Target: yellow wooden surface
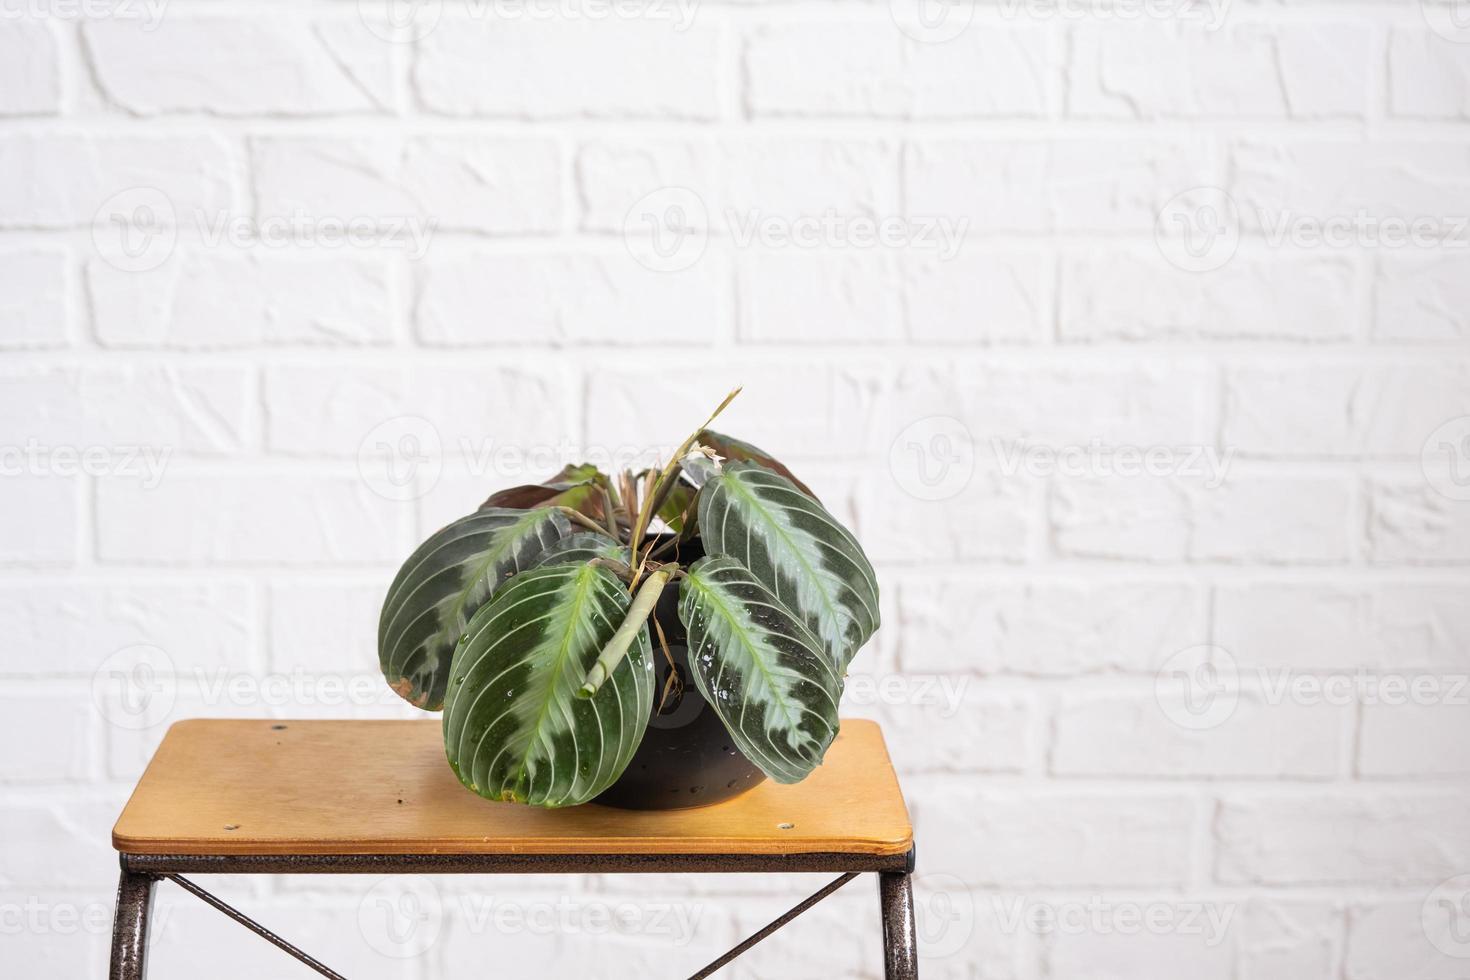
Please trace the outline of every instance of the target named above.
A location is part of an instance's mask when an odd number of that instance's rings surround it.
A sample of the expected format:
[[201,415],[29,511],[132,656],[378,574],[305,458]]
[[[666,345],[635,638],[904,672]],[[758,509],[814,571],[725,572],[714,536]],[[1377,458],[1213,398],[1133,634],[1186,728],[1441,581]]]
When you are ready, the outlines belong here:
[[906,808],[878,726],[868,721],[846,720],[823,765],[801,783],[783,787],[768,780],[738,798],[706,807],[668,811],[632,811],[595,805],[549,810],[483,800],[459,784],[445,759],[438,720],[360,721],[189,720],[171,727],[113,830],[114,847],[130,854],[775,854],[827,852],[890,856],[908,851],[912,836]]

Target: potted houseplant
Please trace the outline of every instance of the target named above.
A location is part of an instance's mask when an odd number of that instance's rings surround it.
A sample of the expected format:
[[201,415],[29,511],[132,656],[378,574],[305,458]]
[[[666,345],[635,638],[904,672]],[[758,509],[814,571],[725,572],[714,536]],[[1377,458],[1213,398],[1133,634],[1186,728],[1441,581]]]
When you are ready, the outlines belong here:
[[797,783],[818,766],[838,730],[838,708],[846,667],[879,625],[878,589],[871,566],[856,540],[783,465],[755,447],[707,428],[738,390],[659,469],[610,477],[587,465],[569,466],[546,484],[515,487],[492,495],[480,509],[433,534],[409,557],[389,589],[379,624],[379,663],[392,689],[421,709],[442,710],[446,756],[462,783],[485,798],[554,807],[599,801],[643,808],[713,803],[766,778]]

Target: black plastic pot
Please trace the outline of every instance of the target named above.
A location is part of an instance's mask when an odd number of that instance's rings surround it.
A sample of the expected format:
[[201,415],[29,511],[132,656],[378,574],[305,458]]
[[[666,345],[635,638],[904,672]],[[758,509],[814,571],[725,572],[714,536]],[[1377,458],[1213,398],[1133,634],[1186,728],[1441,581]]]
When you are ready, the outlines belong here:
[[[655,667],[653,707],[645,736],[624,774],[593,802],[629,809],[677,809],[715,804],[741,794],[766,779],[763,773],[738,750],[715,711],[699,691],[689,673],[686,631],[677,614],[678,588],[670,586],[660,597],[654,615],[666,638],[673,661],[672,666],[660,646],[656,632],[651,634]],[[681,544],[673,559],[687,566],[704,554],[697,539]],[[679,673],[678,693],[665,698],[664,693],[671,672]]]

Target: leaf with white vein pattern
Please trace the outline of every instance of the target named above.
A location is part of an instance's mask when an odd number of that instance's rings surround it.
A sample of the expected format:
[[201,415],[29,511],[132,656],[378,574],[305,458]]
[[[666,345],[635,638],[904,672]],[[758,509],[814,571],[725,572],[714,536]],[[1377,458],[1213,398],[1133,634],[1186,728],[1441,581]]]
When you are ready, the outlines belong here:
[[707,554],[734,556],[789,609],[796,613],[823,643],[837,669],[843,672],[855,653],[880,625],[877,582],[871,565],[854,537],[818,502],[786,478],[753,462],[736,462],[702,486],[698,504],[700,535]]
[[576,697],[585,675],[625,617],[631,600],[622,582],[608,569],[589,563],[555,565],[519,573],[476,614],[455,654],[443,720],[446,755],[462,783],[484,798],[553,807],[581,804],[600,794],[625,770],[646,729],[652,705],[653,663],[647,629],[640,630],[634,644],[593,697]]
[[390,588],[381,613],[378,639],[381,669],[393,690],[414,705],[429,710],[440,710],[448,682],[451,655],[472,615],[508,577],[532,565],[543,551],[570,533],[565,516],[551,509],[519,510],[494,508],[479,511],[456,521],[432,535],[407,559]]
[[820,763],[839,726],[838,711],[842,682],[820,641],[737,560],[730,557],[706,557],[692,564],[681,585],[679,613],[688,633],[689,659],[696,684],[716,712],[742,753],[773,779],[784,784],[798,782]]

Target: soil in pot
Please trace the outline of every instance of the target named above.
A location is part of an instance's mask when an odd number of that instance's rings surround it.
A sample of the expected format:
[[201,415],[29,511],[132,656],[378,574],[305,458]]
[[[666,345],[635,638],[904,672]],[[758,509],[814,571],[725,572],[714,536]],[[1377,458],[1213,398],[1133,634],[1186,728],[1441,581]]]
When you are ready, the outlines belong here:
[[[645,736],[623,775],[593,802],[629,809],[677,809],[715,804],[739,795],[766,779],[763,773],[738,750],[715,711],[699,691],[689,672],[686,632],[678,616],[678,588],[670,587],[661,594],[654,615],[668,643],[672,664],[658,642],[657,631],[651,634],[655,667],[653,707]],[[704,555],[697,539],[681,543],[674,559],[687,566]]]

